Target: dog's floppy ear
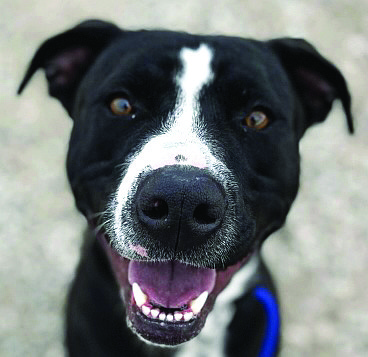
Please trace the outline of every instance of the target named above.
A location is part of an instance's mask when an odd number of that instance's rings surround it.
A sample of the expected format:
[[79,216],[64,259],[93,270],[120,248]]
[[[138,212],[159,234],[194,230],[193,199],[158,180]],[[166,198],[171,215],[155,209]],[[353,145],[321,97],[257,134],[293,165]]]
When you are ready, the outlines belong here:
[[21,93],[35,72],[40,68],[44,69],[48,84],[49,94],[60,100],[70,115],[72,107],[74,95],[79,83],[91,64],[97,56],[113,39],[121,34],[122,30],[110,23],[98,20],[88,20],[67,31],[57,35],[45,41],[40,47],[34,56],[24,77],[18,90],[18,94]]
[[314,47],[304,40],[300,39],[286,38],[282,38],[269,41],[268,43],[279,58],[290,79],[299,95],[301,101],[304,107],[305,115],[304,123],[297,123],[299,135],[302,136],[305,130],[311,125],[318,122],[322,122],[327,116],[335,99],[340,99],[344,109],[350,134],[354,132],[351,110],[351,99],[345,79],[338,69],[321,55]]

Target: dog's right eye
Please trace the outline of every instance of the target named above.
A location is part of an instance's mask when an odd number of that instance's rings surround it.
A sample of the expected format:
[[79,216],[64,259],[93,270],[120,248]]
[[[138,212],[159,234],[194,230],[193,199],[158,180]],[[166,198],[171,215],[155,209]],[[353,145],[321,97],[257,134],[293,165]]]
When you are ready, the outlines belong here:
[[247,116],[243,119],[242,123],[243,127],[248,127],[256,130],[260,130],[265,128],[269,123],[269,119],[268,117],[263,111],[259,110],[256,110],[252,112]]
[[110,109],[112,113],[118,116],[120,116],[131,115],[133,111],[133,108],[130,103],[126,98],[122,97],[116,97],[111,100],[110,105]]

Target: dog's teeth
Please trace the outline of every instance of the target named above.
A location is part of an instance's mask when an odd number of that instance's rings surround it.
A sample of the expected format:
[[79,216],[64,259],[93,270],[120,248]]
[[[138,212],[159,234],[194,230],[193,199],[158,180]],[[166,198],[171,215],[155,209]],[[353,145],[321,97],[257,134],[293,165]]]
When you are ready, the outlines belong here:
[[141,289],[137,283],[133,283],[132,287],[133,293],[134,298],[136,303],[138,307],[140,307],[147,302],[148,298],[147,295],[144,294]]
[[152,308],[148,303],[148,296],[145,294],[137,283],[133,283],[132,286],[133,296],[137,306],[138,306],[143,314],[149,318],[158,319],[161,321],[173,322],[178,321],[183,321],[187,322],[193,319],[193,317],[199,313],[202,309],[206,301],[208,296],[208,292],[206,291],[201,294],[195,299],[190,302],[191,311],[182,312],[178,311],[171,313],[165,314],[167,313],[163,312],[158,308]]
[[199,313],[202,309],[205,304],[206,301],[208,296],[208,292],[206,291],[205,291],[195,299],[191,301],[190,306],[192,310],[195,315]]
[[192,319],[194,315],[192,312],[187,312],[185,313],[184,314],[184,319],[186,322]]
[[151,310],[151,308],[145,305],[143,305],[141,309],[142,309],[143,314],[147,316],[150,314]]
[[167,314],[167,318],[166,316],[167,321],[172,322],[174,318],[175,317],[171,314]]
[[156,309],[152,309],[151,312],[151,314],[153,318],[157,318],[159,316],[160,310]]
[[178,321],[182,320],[183,316],[183,314],[179,312],[175,312],[174,315],[175,320]]

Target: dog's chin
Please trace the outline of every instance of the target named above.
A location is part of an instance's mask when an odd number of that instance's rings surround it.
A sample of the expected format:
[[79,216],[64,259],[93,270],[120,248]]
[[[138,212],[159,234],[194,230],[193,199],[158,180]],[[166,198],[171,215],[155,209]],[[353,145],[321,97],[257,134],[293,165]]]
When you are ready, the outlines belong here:
[[121,256],[103,239],[103,243],[122,296],[126,310],[127,324],[138,337],[149,343],[162,346],[174,347],[190,340],[198,335],[204,326],[208,315],[213,307],[217,296],[226,286],[234,275],[248,260],[250,255],[241,261],[222,270],[202,268],[174,261],[158,262],[142,262],[128,259]]
[[128,325],[135,334],[147,343],[160,346],[174,347],[186,342],[197,336],[204,326],[207,315],[204,313],[189,321],[176,321],[174,322],[162,321],[145,316],[135,304],[126,304],[127,318]]

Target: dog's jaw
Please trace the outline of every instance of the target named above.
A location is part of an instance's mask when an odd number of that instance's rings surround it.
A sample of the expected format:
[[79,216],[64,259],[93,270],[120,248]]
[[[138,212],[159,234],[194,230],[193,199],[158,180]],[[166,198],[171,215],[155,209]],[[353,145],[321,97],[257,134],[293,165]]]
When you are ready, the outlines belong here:
[[[251,272],[249,279],[255,271],[255,262],[258,262],[257,254],[250,254],[239,262],[222,270],[199,268],[185,265],[178,262],[150,263],[142,263],[124,258],[109,245],[104,235],[98,234],[98,238],[109,259],[126,311],[128,325],[137,336],[149,344],[174,347],[190,340],[197,336],[203,328],[209,314],[212,310],[217,297],[227,286],[233,277],[242,267],[247,266],[246,270]],[[154,271],[167,270],[171,265],[182,272],[178,274],[185,280],[188,286],[187,290],[177,294],[177,301],[183,306],[172,307],[158,306],[157,301],[161,298],[160,294],[164,295],[163,299],[170,298],[170,293],[155,288],[155,284],[160,285],[161,276],[153,277],[148,277],[156,280],[148,282],[146,277],[140,278],[136,271],[140,269],[135,266],[152,264]],[[188,298],[190,294],[191,279],[197,279],[204,291],[200,293],[193,292],[194,299]],[[143,267],[150,276],[156,272],[149,272],[150,267]],[[145,292],[141,290],[138,281],[142,286]],[[192,287],[193,290],[202,288]]]

